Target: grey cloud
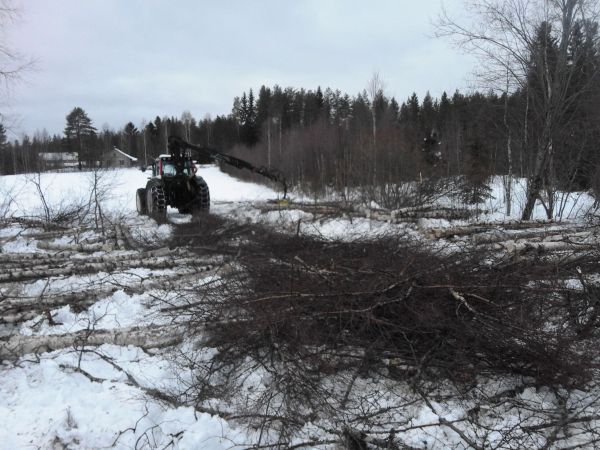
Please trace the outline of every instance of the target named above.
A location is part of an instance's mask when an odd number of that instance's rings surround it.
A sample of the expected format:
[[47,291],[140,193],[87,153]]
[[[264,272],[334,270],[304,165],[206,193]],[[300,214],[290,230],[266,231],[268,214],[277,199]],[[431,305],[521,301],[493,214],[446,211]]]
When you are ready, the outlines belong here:
[[429,89],[435,94],[464,87],[471,60],[454,52],[445,42],[431,40],[430,20],[441,8],[435,2],[377,1],[244,1],[88,0],[84,2],[73,0],[22,0],[23,20],[11,29],[12,42],[21,52],[38,58],[39,71],[15,90],[12,112],[22,116],[22,129],[29,133],[44,126],[52,133],[62,133],[65,115],[75,106],[84,107],[99,128],[105,123],[117,129],[130,120],[136,123],[160,114],[178,115],[188,109],[197,117],[229,113],[233,97],[253,86],[256,90],[262,84],[314,88],[318,85],[341,89],[352,95],[362,90],[374,70],[378,70],[386,83],[388,94],[403,100],[414,90],[421,96]]

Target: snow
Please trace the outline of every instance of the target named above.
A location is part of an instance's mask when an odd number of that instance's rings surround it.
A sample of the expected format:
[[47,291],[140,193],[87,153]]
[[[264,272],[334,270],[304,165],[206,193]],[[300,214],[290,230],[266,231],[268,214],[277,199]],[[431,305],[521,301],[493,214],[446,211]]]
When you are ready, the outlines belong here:
[[[131,296],[120,290],[107,297],[100,297],[96,303],[85,311],[78,314],[72,312],[68,305],[53,311],[53,318],[57,325],[50,325],[45,321],[36,329],[35,334],[40,335],[70,333],[86,329],[92,324],[99,329],[107,329],[164,323],[165,319],[160,322],[151,319],[151,311],[144,305],[152,300],[148,294]],[[33,335],[32,327],[39,319],[33,319],[22,324],[19,332],[23,335]]]
[[[185,407],[160,402],[147,395],[143,388],[159,388],[164,391],[181,391],[189,381],[172,362],[176,357],[165,350],[153,353],[131,346],[102,345],[93,352],[82,352],[72,348],[41,354],[38,359],[32,354],[0,366],[0,449],[45,448],[91,449],[96,448],[150,448],[171,446],[181,449],[229,449],[251,441],[250,432],[231,422]],[[320,218],[312,213],[293,208],[294,201],[304,200],[302,196],[292,197],[292,207],[263,211],[257,206],[282,197],[280,193],[265,186],[241,181],[223,173],[215,165],[200,166],[199,173],[210,187],[212,213],[243,222],[267,224],[285,232],[300,233],[327,239],[355,239],[390,234],[410,234],[415,237],[423,230],[448,227],[469,221],[450,222],[443,219],[422,219],[415,225],[389,223],[369,217]],[[167,319],[160,314],[160,299],[167,299],[164,292],[149,290],[140,294],[127,292],[127,288],[148,277],[173,273],[176,269],[158,270],[134,268],[114,276],[104,273],[56,278],[49,285],[46,280],[35,280],[21,285],[21,294],[27,296],[78,291],[92,286],[121,288],[99,295],[88,309],[76,313],[68,305],[49,311],[57,325],[50,325],[41,315],[21,324],[17,332],[27,337],[72,332],[92,327],[110,329],[166,323]],[[50,210],[55,211],[88,202],[95,175],[90,172],[7,176],[0,178],[0,216],[40,217],[45,214],[43,199]],[[123,220],[129,225],[135,238],[141,241],[162,242],[172,234],[174,224],[188,222],[190,217],[169,209],[169,223],[158,225],[147,217],[138,216],[135,209],[135,191],[146,183],[149,174],[136,169],[119,169],[97,172],[100,187],[108,191],[102,205],[108,218]],[[516,179],[511,216],[506,216],[501,179],[492,182],[492,198],[479,207],[486,211],[478,220],[499,222],[518,218],[524,202],[525,183]],[[465,413],[465,406],[434,404],[436,411],[422,404],[404,412],[409,425],[437,423],[441,414],[446,420],[460,419]],[[419,448],[443,448],[446,443],[461,443],[442,426],[406,431],[404,443]],[[0,241],[4,253],[48,253],[36,247],[17,224],[0,229]],[[593,203],[593,198],[584,193],[559,196],[560,219],[580,220]],[[522,401],[544,405],[554,400],[548,394],[528,388],[521,395]],[[385,404],[387,394],[376,383],[364,382],[364,394],[376,396],[378,405]],[[259,390],[267,381],[264,373],[249,374],[247,383]],[[309,436],[321,431],[308,423],[300,433]],[[126,369],[136,379],[134,383],[106,360]],[[539,204],[534,211],[534,219],[545,219],[545,210]],[[183,346],[194,347],[195,343],[185,341]],[[505,419],[507,423],[516,418],[508,414]],[[212,349],[199,349],[209,355]],[[452,204],[453,199],[445,199],[446,204]],[[213,274],[206,279],[218,279]],[[70,243],[62,239],[54,242]]]
[[[3,377],[0,383],[0,415],[3,419],[0,428],[0,449],[46,448],[93,449],[102,448],[133,449],[139,441],[148,438],[151,445],[166,445],[172,440],[171,436],[185,430],[177,448],[218,450],[231,448],[231,439],[240,435],[223,420],[203,413],[197,413],[188,407],[170,408],[148,400],[141,389],[127,384],[125,377],[96,355],[85,355],[83,365],[86,371],[98,377],[107,378],[111,381],[94,382],[84,375],[64,367],[77,367],[79,356],[75,353],[55,353],[43,355],[39,362],[22,361],[19,367],[2,368]],[[127,361],[143,359],[158,365],[145,364],[144,369],[148,379],[148,372],[158,378],[165,378],[164,362],[146,355],[140,349],[102,346],[97,351],[104,356]]]
[[[130,385],[125,376],[95,354],[75,352],[72,348],[41,354],[39,363],[34,356],[25,357],[13,363],[5,362],[0,367],[0,449],[45,448],[89,449],[96,448],[124,448],[166,446],[172,441],[180,449],[230,449],[234,441],[247,442],[247,436],[220,418],[198,413],[188,407],[173,407],[154,400],[137,387]],[[51,311],[56,325],[51,325],[40,316],[20,324],[19,333],[24,336],[68,333],[93,327],[100,329],[120,328],[165,323],[167,318],[156,313],[161,304],[154,297],[165,293],[148,291],[142,294],[128,294],[123,288],[106,295],[100,295],[91,307],[81,312],[74,312],[68,305]],[[48,208],[53,212],[88,202],[95,175],[90,172],[28,174],[0,178],[0,192],[5,200],[0,210],[7,217],[43,217],[45,213],[41,192]],[[135,238],[144,241],[163,241],[169,237],[173,228],[171,224],[158,225],[147,217],[138,216],[135,209],[135,191],[146,184],[148,174],[135,169],[98,171],[99,186],[108,190],[102,204],[106,217],[126,220]],[[103,345],[97,352],[113,359],[135,377],[140,386],[176,390],[180,377],[171,370],[167,355],[151,355],[138,348]],[[45,280],[36,280],[22,285],[22,295],[35,296],[45,294],[77,291],[91,286],[124,285],[139,282],[140,278],[164,274],[168,271],[138,268],[119,275],[102,273],[53,279],[49,285]],[[267,187],[240,181],[220,172],[216,166],[202,166],[199,172],[209,183],[213,202],[236,202],[273,199],[278,194]],[[3,253],[43,253],[17,224],[0,229]],[[80,366],[86,373],[105,381],[94,381],[71,368]],[[170,209],[169,215],[179,219],[172,222],[190,220]],[[67,244],[69,239],[61,238],[50,242]]]
[[[484,216],[487,221],[494,221],[519,219],[524,208],[526,200],[526,190],[527,184],[526,179],[513,179],[512,193],[511,216],[506,215],[506,201],[504,195],[505,189],[501,177],[497,176],[492,178],[490,183],[491,191],[491,198],[485,202],[484,208],[490,212]],[[594,202],[594,198],[586,192],[578,192],[568,193],[556,192],[555,199],[556,209],[554,218],[557,220],[580,219],[593,207]],[[543,220],[547,218],[545,209],[542,204],[538,201],[534,209],[532,216],[532,220]]]
[[[266,186],[241,181],[223,173],[214,165],[201,165],[198,174],[204,178],[210,187],[211,201],[216,202],[234,202],[267,200],[277,198],[278,194]],[[88,200],[93,180],[93,172],[68,172],[66,173],[42,173],[39,177],[39,184],[49,207],[53,209]],[[108,187],[110,191],[104,206],[113,214],[131,214],[135,212],[135,193],[137,188],[144,187],[149,177],[148,173],[134,168],[114,169],[98,171],[98,176],[102,185]],[[35,185],[37,175],[7,175],[0,180],[0,191],[4,198],[12,198],[13,201],[8,210],[8,215],[21,216],[35,216],[43,214],[43,205]]]
[[[233,217],[239,220],[257,223],[285,224],[289,227],[301,220],[301,226],[308,224],[307,232],[332,237],[383,231],[385,227],[370,220],[355,221],[335,219],[313,223],[311,215],[299,210],[274,211],[264,214],[255,208],[256,203],[281,198],[281,193],[262,185],[241,181],[221,172],[216,165],[201,165],[198,173],[206,180],[210,188],[212,211],[217,214]],[[145,186],[149,174],[134,168],[99,171],[100,185],[109,190],[104,206],[112,215],[129,217],[141,223],[141,229],[147,229],[150,219],[135,217],[135,192],[137,188]],[[94,174],[86,171],[66,173],[42,173],[39,178],[39,184],[49,208],[54,210],[67,208],[71,204],[88,202]],[[24,216],[43,216],[43,205],[35,185],[36,179],[34,175],[3,176],[0,182],[0,192],[3,196],[7,215]],[[496,177],[491,181],[492,197],[479,207],[483,212],[475,219],[487,222],[500,222],[519,219],[524,206],[526,184],[524,180],[514,179],[511,215],[507,216],[502,181],[500,177]],[[580,219],[593,207],[594,199],[589,194],[581,193],[557,194],[557,220]],[[451,226],[449,222],[442,219],[421,219],[418,227],[423,228]],[[543,207],[539,202],[534,209],[533,220],[543,220],[547,217]],[[168,236],[170,230],[167,224],[157,230],[153,229],[164,237]],[[443,206],[456,205],[455,199],[442,199],[439,204]],[[175,216],[173,222],[187,221],[189,216],[177,217],[175,210],[168,211]],[[294,196],[293,192],[290,196],[292,202],[307,200],[303,195]],[[0,215],[4,210],[0,204]],[[462,223],[454,221],[453,226]]]

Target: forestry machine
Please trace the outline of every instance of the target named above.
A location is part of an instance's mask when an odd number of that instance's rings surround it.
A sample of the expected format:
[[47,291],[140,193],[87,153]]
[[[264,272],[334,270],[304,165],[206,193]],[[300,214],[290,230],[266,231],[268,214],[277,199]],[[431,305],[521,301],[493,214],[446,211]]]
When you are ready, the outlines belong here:
[[165,219],[167,206],[177,208],[180,213],[187,213],[208,212],[210,205],[210,199],[209,188],[203,178],[196,174],[197,170],[194,159],[204,162],[221,162],[237,168],[250,170],[282,184],[285,198],[287,194],[287,187],[285,179],[278,171],[261,167],[257,168],[248,162],[220,152],[210,148],[191,144],[176,136],[170,136],[168,140],[168,154],[160,155],[152,164],[152,176],[147,183],[146,187],[138,189],[136,193],[136,207],[139,214],[147,214],[157,219]]

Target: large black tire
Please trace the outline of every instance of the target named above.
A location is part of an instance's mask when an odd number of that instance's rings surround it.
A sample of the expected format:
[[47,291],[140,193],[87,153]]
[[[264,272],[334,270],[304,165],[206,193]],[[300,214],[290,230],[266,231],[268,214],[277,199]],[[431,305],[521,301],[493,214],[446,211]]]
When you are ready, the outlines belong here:
[[140,215],[144,215],[147,214],[146,195],[146,189],[144,188],[139,188],[136,192],[136,207],[137,211]]
[[202,177],[198,176],[195,178],[197,189],[196,196],[192,205],[192,214],[197,214],[208,213],[210,209],[210,194],[208,185]]
[[146,189],[146,205],[148,214],[156,220],[159,221],[164,221],[166,218],[167,205],[166,204],[166,197],[162,185],[157,183],[153,183],[148,185]]

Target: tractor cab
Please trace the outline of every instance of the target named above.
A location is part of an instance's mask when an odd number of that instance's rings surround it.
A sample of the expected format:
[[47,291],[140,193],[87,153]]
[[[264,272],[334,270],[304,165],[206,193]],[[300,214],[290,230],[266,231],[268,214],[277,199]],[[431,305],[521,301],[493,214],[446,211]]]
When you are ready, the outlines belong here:
[[183,161],[182,172],[178,174],[177,168],[172,159],[171,155],[163,154],[158,157],[152,164],[152,176],[161,178],[164,177],[173,177],[179,175],[194,176],[197,170],[196,166],[191,159],[186,159]]

